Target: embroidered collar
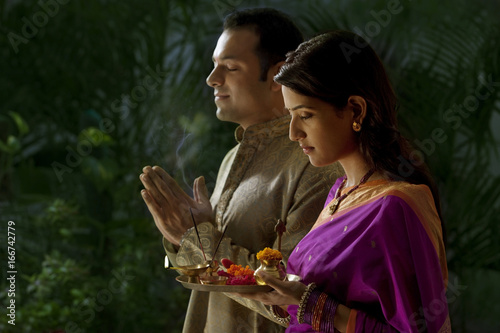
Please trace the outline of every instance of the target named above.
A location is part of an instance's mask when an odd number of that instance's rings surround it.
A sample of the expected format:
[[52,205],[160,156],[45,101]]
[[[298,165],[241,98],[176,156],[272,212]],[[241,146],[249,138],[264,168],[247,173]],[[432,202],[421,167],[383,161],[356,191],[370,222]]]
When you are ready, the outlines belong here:
[[245,140],[272,138],[285,135],[288,135],[290,119],[290,115],[286,115],[267,122],[262,123],[250,126],[245,130],[240,126],[237,127],[235,131],[235,138],[238,143],[240,143]]

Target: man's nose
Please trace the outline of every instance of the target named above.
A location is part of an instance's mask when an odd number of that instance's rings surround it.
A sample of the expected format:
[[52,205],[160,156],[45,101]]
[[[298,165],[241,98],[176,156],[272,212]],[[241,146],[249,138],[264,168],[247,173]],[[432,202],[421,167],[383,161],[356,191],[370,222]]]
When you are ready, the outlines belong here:
[[208,76],[206,80],[207,85],[211,87],[221,86],[222,85],[224,81],[222,75],[220,75],[220,73],[217,67],[216,66]]

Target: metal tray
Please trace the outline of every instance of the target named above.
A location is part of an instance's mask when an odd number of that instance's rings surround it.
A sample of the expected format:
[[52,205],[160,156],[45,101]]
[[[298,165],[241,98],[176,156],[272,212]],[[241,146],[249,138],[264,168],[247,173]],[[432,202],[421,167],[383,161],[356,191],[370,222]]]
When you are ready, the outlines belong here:
[[267,292],[273,290],[273,288],[269,286],[265,285],[215,285],[195,283],[188,283],[188,276],[180,275],[175,279],[182,284],[185,288],[194,290],[212,292],[227,292],[244,293],[248,293]]

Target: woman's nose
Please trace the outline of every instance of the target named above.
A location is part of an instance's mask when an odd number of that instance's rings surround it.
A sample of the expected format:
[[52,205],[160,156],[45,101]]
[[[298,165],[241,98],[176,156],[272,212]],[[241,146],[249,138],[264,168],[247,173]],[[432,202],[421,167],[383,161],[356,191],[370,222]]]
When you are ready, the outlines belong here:
[[290,123],[289,134],[289,139],[292,141],[298,141],[304,138],[305,138],[305,132],[298,127],[294,118],[292,116],[292,119]]

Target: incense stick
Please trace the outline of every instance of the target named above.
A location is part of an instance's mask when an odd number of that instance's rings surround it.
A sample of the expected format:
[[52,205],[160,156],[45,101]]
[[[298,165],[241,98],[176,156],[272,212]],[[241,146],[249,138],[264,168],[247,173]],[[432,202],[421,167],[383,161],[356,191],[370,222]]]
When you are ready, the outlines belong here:
[[194,218],[191,208],[189,208],[194,226],[197,236],[198,239],[200,244],[201,251],[202,251],[205,262],[207,261],[206,259],[205,252],[204,252],[201,240],[197,227],[197,225]]
[[215,260],[215,255],[222,240],[227,229],[228,225],[229,224],[226,224],[216,247],[214,251],[212,256],[212,260]]

